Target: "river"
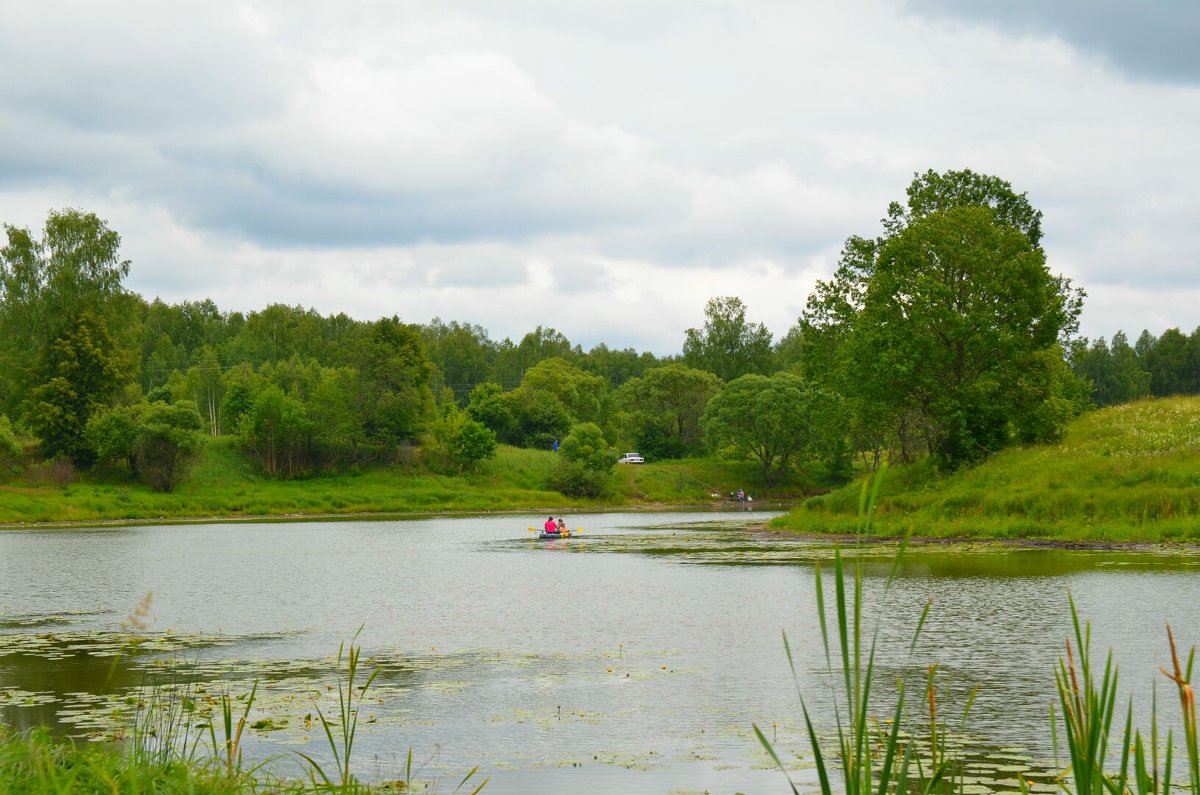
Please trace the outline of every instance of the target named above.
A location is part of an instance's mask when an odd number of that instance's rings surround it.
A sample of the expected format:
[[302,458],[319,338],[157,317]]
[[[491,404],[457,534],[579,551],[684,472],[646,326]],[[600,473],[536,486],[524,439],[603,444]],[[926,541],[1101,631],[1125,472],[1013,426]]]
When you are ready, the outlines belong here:
[[[326,758],[323,733],[310,721],[316,706],[337,712],[334,671],[339,644],[359,637],[367,670],[380,669],[363,708],[354,769],[366,779],[397,779],[411,747],[417,777],[448,792],[472,766],[490,779],[485,793],[782,792],[788,784],[752,735],[755,724],[771,737],[799,783],[814,780],[802,726],[797,683],[823,732],[834,727],[813,591],[816,566],[829,578],[833,547],[829,542],[781,537],[756,531],[772,514],[764,512],[636,513],[568,516],[584,532],[571,539],[538,542],[528,530],[540,517],[460,517],[397,521],[302,521],[0,531],[0,720],[22,728],[45,722],[68,734],[103,734],[106,714],[125,692],[168,678],[244,694],[259,680],[248,751],[287,775],[301,772],[294,749]],[[847,550],[865,561],[868,629],[878,628],[880,715],[885,715],[898,676],[919,684],[928,664],[938,663],[943,715],[961,709],[972,689],[978,694],[960,741],[1003,762],[1049,767],[1053,670],[1071,632],[1068,592],[1092,627],[1095,655],[1112,650],[1143,721],[1156,677],[1162,714],[1175,705],[1157,667],[1169,664],[1166,622],[1185,648],[1200,640],[1200,556],[1184,551],[1011,550],[975,544],[911,546],[888,589],[891,547]],[[927,600],[930,614],[913,651],[909,644]],[[785,631],[796,659],[795,684],[780,636]]]

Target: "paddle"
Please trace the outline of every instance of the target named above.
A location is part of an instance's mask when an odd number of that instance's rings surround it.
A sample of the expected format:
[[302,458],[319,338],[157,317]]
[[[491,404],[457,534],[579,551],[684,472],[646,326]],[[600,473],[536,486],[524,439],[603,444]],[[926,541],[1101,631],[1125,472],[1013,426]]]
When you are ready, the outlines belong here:
[[[583,528],[577,528],[573,530],[568,530],[569,535],[575,535],[583,533]],[[543,528],[528,527],[527,530],[529,532],[544,532]]]

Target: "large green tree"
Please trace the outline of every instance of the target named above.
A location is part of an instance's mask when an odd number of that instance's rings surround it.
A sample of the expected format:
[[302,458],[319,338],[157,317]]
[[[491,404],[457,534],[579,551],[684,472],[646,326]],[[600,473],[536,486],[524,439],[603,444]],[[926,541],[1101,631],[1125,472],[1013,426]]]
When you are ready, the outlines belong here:
[[717,452],[729,458],[751,460],[760,465],[764,482],[769,485],[784,482],[801,458],[818,456],[825,435],[844,436],[844,430],[827,424],[833,414],[820,405],[835,400],[792,372],[779,372],[770,377],[754,374],[747,374],[729,383],[708,404],[702,421],[707,441]]
[[[121,285],[129,270],[129,262],[119,257],[120,236],[93,213],[69,209],[50,212],[40,238],[35,238],[28,229],[4,224],[7,242],[0,250],[0,411],[11,413],[28,398],[31,391],[58,376],[45,368],[52,355],[49,348],[70,334],[85,312],[104,325],[109,350],[104,357],[123,360],[122,370],[131,373],[138,361],[129,354],[137,343],[134,334],[136,300]],[[88,417],[64,418],[82,428]],[[50,390],[65,395],[61,387]],[[42,399],[48,397],[47,389],[42,391]]]
[[893,203],[884,222],[885,234],[873,240],[855,237],[848,240],[833,281],[819,284],[801,321],[801,331],[816,361],[824,361],[836,374],[837,386],[854,399],[855,415],[892,426],[907,453],[918,436],[923,446],[951,466],[980,457],[1016,438],[1045,438],[1061,430],[1068,393],[1074,393],[1058,343],[1075,331],[1082,297],[1065,278],[1051,274],[1039,243],[1041,214],[1003,180],[969,171],[932,173],[917,176],[908,189],[908,204]]
[[103,318],[85,308],[44,350],[36,368],[31,371],[36,375],[37,386],[30,390],[23,405],[26,424],[42,439],[44,453],[48,456],[64,455],[84,464],[92,463],[93,453],[85,438],[85,430],[89,419],[96,410],[109,404],[130,380],[129,360],[114,342]]
[[642,453],[657,458],[676,458],[700,452],[704,446],[701,420],[708,403],[722,388],[719,379],[710,372],[695,369],[679,363],[672,363],[648,370],[640,377],[630,379],[619,390],[617,400],[628,419],[631,434]]
[[414,439],[426,429],[435,416],[431,383],[435,368],[426,356],[419,328],[392,317],[376,321],[368,334],[353,351],[350,363],[358,369],[361,379],[362,401],[368,437],[373,440],[393,444]]

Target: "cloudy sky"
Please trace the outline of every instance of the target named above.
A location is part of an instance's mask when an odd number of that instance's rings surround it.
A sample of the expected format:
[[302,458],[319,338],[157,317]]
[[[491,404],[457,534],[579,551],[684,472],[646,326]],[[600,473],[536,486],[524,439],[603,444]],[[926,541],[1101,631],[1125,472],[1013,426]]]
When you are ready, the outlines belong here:
[[778,338],[794,323],[815,280],[829,277],[847,236],[876,234],[889,201],[901,198],[915,171],[969,168],[1003,177],[1042,211],[1049,264],[1088,291],[1081,331],[1090,337],[1200,326],[1200,4],[1193,0],[846,0],[842,2],[654,0],[227,2],[220,0],[6,0],[0,16],[0,222],[38,229],[51,208],[94,210],[122,235],[131,290],[171,302],[212,298],[223,310],[255,310],[275,301],[368,320],[397,313],[405,321],[456,320],[482,324],[497,340],[549,324],[579,343],[678,353],[687,327],[701,325],[708,298],[736,294]]

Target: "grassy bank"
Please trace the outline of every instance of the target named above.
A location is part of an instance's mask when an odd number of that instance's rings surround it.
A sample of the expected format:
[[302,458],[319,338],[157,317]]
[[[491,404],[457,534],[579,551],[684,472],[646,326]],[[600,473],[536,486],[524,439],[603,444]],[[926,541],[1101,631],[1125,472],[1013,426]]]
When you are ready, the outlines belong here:
[[[743,485],[759,496],[753,465],[702,459],[617,466],[607,495],[598,499],[571,498],[544,486],[558,458],[553,452],[501,447],[496,458],[485,463],[478,472],[459,475],[435,474],[418,464],[373,467],[356,474],[322,474],[300,479],[278,480],[259,476],[231,438],[212,439],[189,478],[171,494],[158,493],[130,480],[128,471],[120,468],[83,473],[78,481],[64,486],[20,480],[0,484],[0,523],[58,523],[235,517],[422,513],[445,512],[568,511],[603,507],[693,505],[713,502],[712,493],[724,494]],[[803,483],[771,493],[783,497],[800,496],[805,488]]]
[[[891,469],[882,487],[872,529],[875,535],[1033,539],[1087,542],[1141,542],[1200,541],[1200,397],[1142,401],[1092,412],[1074,421],[1061,444],[1008,449],[977,466],[946,476],[935,472],[928,461]],[[777,528],[804,532],[853,533],[857,525],[859,486],[855,484],[809,501],[772,525]]]

